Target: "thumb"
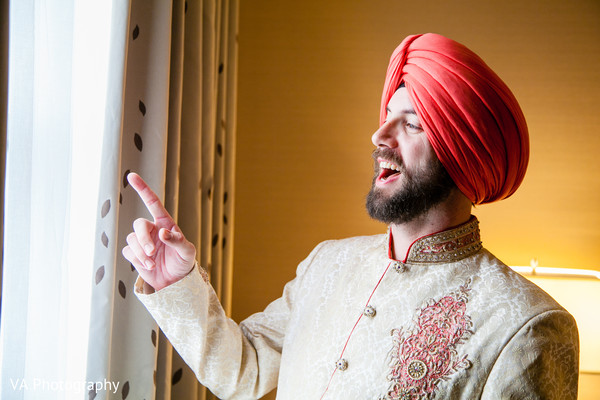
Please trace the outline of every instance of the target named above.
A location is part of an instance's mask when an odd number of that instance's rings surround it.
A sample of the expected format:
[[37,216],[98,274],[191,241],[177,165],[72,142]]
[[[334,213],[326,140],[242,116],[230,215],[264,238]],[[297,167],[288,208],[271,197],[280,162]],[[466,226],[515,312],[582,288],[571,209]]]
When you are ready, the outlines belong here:
[[161,228],[159,232],[159,239],[166,245],[174,249],[180,256],[184,260],[189,261],[193,261],[195,258],[195,248],[185,237],[181,231],[176,225],[170,230],[165,228]]

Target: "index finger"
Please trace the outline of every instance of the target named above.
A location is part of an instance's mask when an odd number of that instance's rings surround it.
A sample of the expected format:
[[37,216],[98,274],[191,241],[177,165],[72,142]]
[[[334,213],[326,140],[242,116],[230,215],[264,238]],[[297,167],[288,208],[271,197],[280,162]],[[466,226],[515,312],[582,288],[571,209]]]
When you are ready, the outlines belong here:
[[132,172],[127,175],[127,180],[138,194],[153,218],[155,222],[160,219],[164,219],[166,218],[172,221],[172,219],[170,215],[163,205],[158,197],[138,174]]

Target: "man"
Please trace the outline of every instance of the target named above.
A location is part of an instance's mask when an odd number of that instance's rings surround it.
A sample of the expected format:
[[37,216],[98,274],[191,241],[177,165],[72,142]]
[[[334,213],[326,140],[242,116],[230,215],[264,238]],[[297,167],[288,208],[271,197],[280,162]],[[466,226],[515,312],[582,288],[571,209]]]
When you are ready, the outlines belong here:
[[238,325],[227,319],[201,268],[195,266],[195,251],[152,192],[138,175],[130,174],[129,180],[154,217],[154,222],[138,219],[122,253],[139,271],[136,293],[199,379],[221,398],[256,399],[278,385],[278,399],[492,399],[505,398],[576,399],[578,368],[578,336],[574,319],[544,292],[518,275],[481,247],[477,219],[471,215],[471,206],[507,198],[518,188],[524,176],[529,154],[528,135],[524,117],[512,93],[481,59],[465,47],[438,34],[408,36],[393,53],[387,73],[382,100],[380,127],[374,134],[375,178],[366,202],[369,215],[390,225],[387,234],[323,242],[299,265],[296,278],[286,285],[282,297]]

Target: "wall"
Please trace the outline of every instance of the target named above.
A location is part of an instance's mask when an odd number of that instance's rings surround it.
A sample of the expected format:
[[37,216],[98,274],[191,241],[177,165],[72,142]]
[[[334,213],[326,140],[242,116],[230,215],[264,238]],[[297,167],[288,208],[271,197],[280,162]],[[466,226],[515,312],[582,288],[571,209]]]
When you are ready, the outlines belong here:
[[327,239],[384,232],[386,227],[367,218],[363,204],[372,176],[370,135],[377,129],[381,90],[390,53],[407,34],[431,31],[443,34],[472,48],[504,79],[520,101],[530,128],[531,156],[529,169],[521,189],[510,199],[473,210],[480,220],[484,245],[510,265],[528,265],[531,258],[537,258],[540,265],[600,269],[600,131],[600,4],[597,0],[561,1],[458,1],[336,0],[276,1],[255,0],[241,3],[236,195],[233,317],[238,321],[257,311],[279,296],[284,283],[294,277],[296,266],[318,242]]

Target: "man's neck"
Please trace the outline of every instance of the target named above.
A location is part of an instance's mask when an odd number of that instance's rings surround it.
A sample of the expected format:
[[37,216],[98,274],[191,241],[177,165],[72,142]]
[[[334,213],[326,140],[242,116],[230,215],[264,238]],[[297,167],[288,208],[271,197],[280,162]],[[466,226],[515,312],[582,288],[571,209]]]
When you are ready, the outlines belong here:
[[405,260],[411,245],[418,239],[425,236],[452,228],[467,222],[470,218],[471,214],[471,203],[463,194],[456,190],[448,198],[448,199],[424,214],[408,222],[390,225],[392,240],[392,254],[393,258],[401,261]]

